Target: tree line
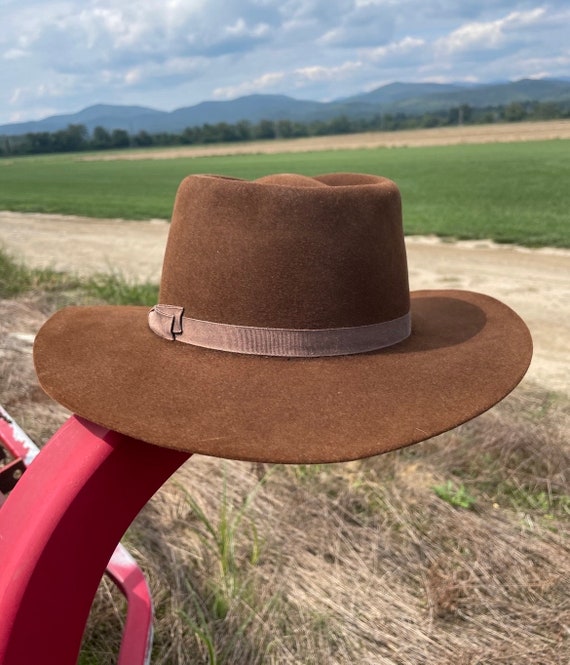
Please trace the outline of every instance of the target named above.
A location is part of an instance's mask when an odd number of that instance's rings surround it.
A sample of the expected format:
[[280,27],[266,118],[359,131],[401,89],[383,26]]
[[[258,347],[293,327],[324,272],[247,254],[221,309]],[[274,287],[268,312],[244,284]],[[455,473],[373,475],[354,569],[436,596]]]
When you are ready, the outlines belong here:
[[0,156],[7,156],[148,147],[154,146],[201,145],[206,144],[347,134],[368,131],[395,131],[404,129],[425,128],[531,120],[544,120],[570,117],[570,103],[544,102],[514,102],[507,105],[482,108],[474,108],[465,104],[446,110],[415,115],[402,113],[385,113],[366,118],[353,118],[343,115],[327,120],[316,120],[308,122],[285,120],[262,120],[256,123],[243,120],[233,124],[224,122],[188,127],[180,133],[161,132],[152,134],[143,130],[133,135],[122,129],[108,130],[101,126],[96,127],[91,135],[83,124],[70,124],[67,128],[53,132],[32,132],[19,136],[0,136]]

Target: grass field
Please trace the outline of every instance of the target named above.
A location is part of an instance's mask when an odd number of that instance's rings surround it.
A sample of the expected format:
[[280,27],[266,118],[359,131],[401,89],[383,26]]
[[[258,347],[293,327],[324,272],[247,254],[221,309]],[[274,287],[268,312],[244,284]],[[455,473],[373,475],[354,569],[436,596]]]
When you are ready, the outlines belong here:
[[380,174],[394,179],[401,189],[404,203],[405,230],[407,234],[432,234],[463,239],[490,238],[499,242],[510,242],[530,246],[570,247],[570,226],[568,218],[570,191],[564,184],[570,180],[569,140],[406,148],[326,151],[306,153],[240,155],[163,160],[112,161],[79,161],[77,156],[34,157],[0,161],[0,209],[134,219],[169,218],[178,182],[189,173],[214,173],[253,179],[273,172],[295,172],[309,175],[338,171],[350,171]]

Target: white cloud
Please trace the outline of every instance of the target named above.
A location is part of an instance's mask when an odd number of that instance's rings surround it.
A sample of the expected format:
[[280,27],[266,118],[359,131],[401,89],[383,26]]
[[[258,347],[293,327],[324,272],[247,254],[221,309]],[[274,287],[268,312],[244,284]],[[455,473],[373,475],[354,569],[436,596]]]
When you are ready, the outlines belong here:
[[232,99],[243,95],[261,92],[284,85],[286,89],[303,87],[320,82],[333,82],[349,78],[364,66],[361,61],[349,61],[340,65],[327,67],[319,65],[306,66],[284,71],[266,73],[250,81],[246,81],[240,84],[216,88],[213,95],[217,99]]
[[30,113],[29,108],[14,112],[10,112],[6,120],[6,122],[12,123],[27,122],[31,120],[39,120],[56,114],[60,112],[59,108],[52,106],[38,106],[34,108],[33,113]]
[[420,38],[407,36],[399,41],[388,44],[384,46],[368,50],[366,53],[369,58],[375,61],[381,61],[389,58],[405,56],[422,49],[426,46],[426,41]]
[[55,100],[66,96],[74,86],[74,82],[72,77],[66,77],[53,81],[43,81],[28,85],[20,85],[12,89],[9,99],[9,103],[11,106],[35,104],[40,101],[42,106],[45,106],[44,100]]
[[320,65],[309,66],[296,69],[294,73],[299,83],[303,81],[308,81],[313,82],[327,80],[325,81],[340,80],[349,77],[362,67],[363,63],[359,61],[350,61],[338,66],[332,66],[328,67]]
[[375,46],[386,43],[393,35],[394,25],[393,14],[388,11],[381,5],[372,3],[362,4],[357,3],[350,12],[341,17],[337,24],[328,31],[319,39],[319,43],[328,47],[356,47]]
[[281,82],[285,77],[285,73],[281,72],[270,72],[262,75],[253,80],[244,82],[240,84],[233,86],[222,87],[214,89],[213,96],[217,99],[232,99],[241,96],[260,92],[272,87]]
[[495,49],[505,45],[509,39],[519,39],[520,31],[540,24],[545,17],[547,11],[543,6],[526,12],[511,12],[507,16],[493,21],[483,22],[474,22],[463,25],[448,35],[436,41],[435,45],[436,51],[442,54],[449,55],[462,51],[486,49]]
[[155,80],[159,86],[164,86],[170,81],[182,80],[189,81],[199,75],[207,64],[207,59],[203,57],[174,57],[161,62],[148,61],[144,63],[119,72],[107,69],[101,72],[108,83],[114,83],[118,85],[124,83],[130,86],[146,85]]
[[181,56],[219,54],[246,51],[269,37],[271,32],[270,23],[241,15],[239,2],[223,3],[219,0],[213,2],[163,3],[152,0],[134,3],[130,2],[102,0],[96,3],[74,6],[71,2],[49,8],[31,23],[21,22],[20,31],[22,38],[42,52],[46,63],[59,67],[65,58],[71,68],[74,61],[92,66],[102,62],[113,62],[120,67],[125,60],[164,59],[176,55]]
[[16,48],[12,48],[14,49],[10,49],[3,54],[3,58],[6,60],[15,60],[26,57],[29,54],[25,50]]
[[552,77],[552,73],[557,71],[566,72],[570,71],[570,48],[566,52],[555,57],[541,57],[530,51],[514,59],[509,64],[510,73],[509,78],[515,80],[522,78],[545,78]]
[[234,24],[226,26],[224,30],[226,34],[232,37],[251,37],[256,38],[263,37],[269,33],[269,25],[262,23],[256,24],[252,26],[248,26],[243,18],[238,18]]
[[3,3],[0,42],[0,123],[20,113],[36,116],[39,109],[56,106],[61,113],[99,102],[141,104],[162,108],[174,108],[213,98],[225,99],[255,92],[293,93],[301,88],[306,99],[330,99],[348,96],[382,82],[398,80],[498,80],[532,75],[567,76],[569,69],[568,35],[570,31],[570,10],[567,0],[348,0],[138,0],[13,0]]
[[13,89],[12,93],[9,99],[9,103],[12,105],[18,104],[21,100],[24,92],[23,88],[19,87],[18,87],[14,89]]

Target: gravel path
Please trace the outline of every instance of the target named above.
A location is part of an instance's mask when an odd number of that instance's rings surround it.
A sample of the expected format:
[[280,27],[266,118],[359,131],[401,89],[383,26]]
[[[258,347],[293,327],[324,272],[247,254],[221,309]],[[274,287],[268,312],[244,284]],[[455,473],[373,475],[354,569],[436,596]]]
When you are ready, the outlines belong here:
[[[494,296],[511,306],[524,318],[532,332],[535,345],[535,355],[527,377],[546,388],[570,394],[570,251],[551,249],[530,250],[484,242],[446,243],[433,238],[414,238],[408,238],[408,254],[411,288],[459,288],[482,292]],[[138,222],[118,220],[104,220],[48,215],[0,212],[0,244],[32,266],[51,267],[83,274],[114,269],[131,278],[158,281],[168,226],[165,221]]]

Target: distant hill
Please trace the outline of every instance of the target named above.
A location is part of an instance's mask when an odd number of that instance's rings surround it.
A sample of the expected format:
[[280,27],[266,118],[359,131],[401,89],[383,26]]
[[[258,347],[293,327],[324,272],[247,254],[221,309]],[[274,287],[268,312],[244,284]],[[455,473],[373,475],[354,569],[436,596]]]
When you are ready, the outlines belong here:
[[255,123],[263,119],[276,120],[281,119],[302,120],[312,115],[319,115],[328,105],[320,102],[304,100],[299,100],[283,95],[250,95],[229,101],[206,101],[195,106],[178,109],[170,113],[168,119],[170,131],[182,131],[185,127],[201,125],[207,123],[214,124],[222,122],[234,123],[244,120]]
[[476,108],[505,105],[516,102],[540,101],[538,102],[553,101],[557,102],[570,100],[570,81],[539,79],[523,79],[515,82],[473,86],[473,87],[456,87],[420,95],[412,94],[400,97],[394,105],[394,109],[408,114],[420,114],[466,104]]
[[0,135],[12,136],[35,132],[53,132],[65,128],[70,124],[83,124],[91,132],[99,125],[109,130],[122,129],[134,135],[142,130],[152,133],[165,132],[181,133],[186,127],[225,122],[232,124],[244,120],[256,123],[263,119],[274,120],[286,119],[304,122],[330,119],[336,116],[345,115],[351,118],[366,118],[377,114],[401,112],[412,115],[448,109],[464,104],[479,108],[509,104],[515,102],[540,101],[570,102],[570,80],[538,79],[524,79],[514,82],[473,85],[425,83],[392,83],[368,92],[326,103],[316,101],[295,99],[284,95],[250,95],[227,101],[208,101],[168,112],[140,106],[98,105],[89,107],[77,113],[53,116],[37,121],[0,125]]
[[424,96],[429,96],[437,94],[444,94],[464,90],[465,88],[457,84],[419,83],[407,83],[395,82],[377,88],[369,92],[350,97],[341,101],[352,103],[356,102],[370,104],[387,106],[388,105],[393,105],[411,98],[420,98]]
[[168,115],[167,113],[140,106],[127,106],[98,104],[72,114],[55,115],[38,121],[0,125],[0,135],[19,135],[31,132],[52,132],[64,129],[70,124],[83,124],[90,130],[99,125],[111,129],[119,128],[128,130],[134,118],[143,123],[150,117],[157,115]]

